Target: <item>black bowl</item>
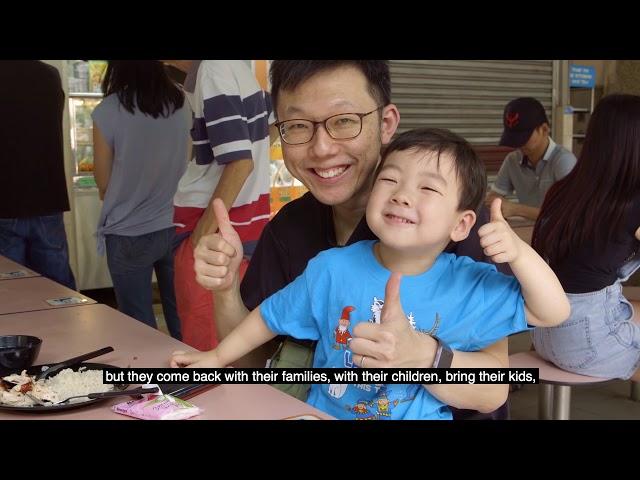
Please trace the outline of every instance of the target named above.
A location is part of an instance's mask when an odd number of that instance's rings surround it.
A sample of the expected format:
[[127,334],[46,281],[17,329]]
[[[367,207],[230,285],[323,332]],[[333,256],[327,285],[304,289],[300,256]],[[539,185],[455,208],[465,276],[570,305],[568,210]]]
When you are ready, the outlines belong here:
[[33,336],[23,335],[5,335],[0,337],[0,375],[8,375],[14,373],[19,373],[33,365],[39,353],[42,343],[42,339]]

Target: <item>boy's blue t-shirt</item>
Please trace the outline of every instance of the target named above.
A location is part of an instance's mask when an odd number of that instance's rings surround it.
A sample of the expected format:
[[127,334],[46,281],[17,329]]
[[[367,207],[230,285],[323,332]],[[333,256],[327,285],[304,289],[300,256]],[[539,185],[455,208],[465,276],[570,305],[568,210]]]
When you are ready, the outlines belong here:
[[[290,284],[265,300],[259,308],[267,325],[273,332],[301,339],[318,340],[314,360],[315,368],[341,368],[354,366],[348,344],[355,325],[361,322],[379,322],[387,282],[391,273],[378,262],[373,252],[374,240],[367,240],[345,247],[323,251],[309,262],[305,271]],[[524,301],[518,280],[495,271],[495,266],[442,252],[428,271],[419,275],[402,277],[400,288],[401,305],[413,328],[438,337],[455,349],[462,351],[478,351],[507,336],[527,329]],[[315,407],[340,419],[452,419],[450,409],[419,384],[359,385],[339,385],[313,384],[307,401]],[[350,323],[346,324],[342,317],[349,317]]]

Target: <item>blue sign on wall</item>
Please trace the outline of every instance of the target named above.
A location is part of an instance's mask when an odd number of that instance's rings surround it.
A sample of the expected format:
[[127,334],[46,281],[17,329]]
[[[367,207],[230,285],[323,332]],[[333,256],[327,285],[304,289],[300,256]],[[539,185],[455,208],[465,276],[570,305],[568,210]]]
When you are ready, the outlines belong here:
[[595,67],[588,66],[574,65],[570,65],[570,71],[569,75],[570,83],[570,87],[593,88],[595,87],[595,80],[596,74]]

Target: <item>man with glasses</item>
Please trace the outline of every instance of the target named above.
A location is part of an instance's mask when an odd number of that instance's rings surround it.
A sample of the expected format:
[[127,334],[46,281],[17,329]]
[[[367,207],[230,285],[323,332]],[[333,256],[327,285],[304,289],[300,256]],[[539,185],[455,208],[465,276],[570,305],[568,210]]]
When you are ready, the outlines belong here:
[[[254,308],[270,295],[293,281],[305,268],[308,261],[320,252],[333,247],[349,245],[362,240],[375,238],[364,220],[364,213],[383,145],[389,143],[399,123],[399,110],[391,102],[390,72],[387,61],[296,61],[273,61],[271,68],[272,101],[279,120],[276,124],[283,142],[284,161],[289,172],[310,190],[303,197],[285,205],[264,229],[241,285],[238,276],[241,247],[235,236],[224,233],[204,236],[195,251],[197,280],[202,286],[215,292],[215,314],[219,336],[223,338]],[[480,352],[438,352],[432,343],[416,336],[405,317],[405,334],[392,338],[383,334],[371,339],[376,350],[388,352],[388,367],[448,367],[454,359],[456,368],[499,368],[508,366],[506,339]],[[507,385],[441,385],[437,394],[442,401],[457,408],[492,411],[504,403],[507,393]],[[489,220],[485,210],[485,219],[480,218],[467,240],[451,246],[446,251],[485,260],[476,230]],[[275,348],[272,344],[255,351],[234,366],[263,366]]]
[[302,119],[293,119],[275,123],[282,139],[287,145],[299,145],[307,143],[311,141],[318,126],[323,125],[328,134],[334,139],[343,140],[355,138],[362,132],[362,119],[367,116],[382,109],[384,107],[379,107],[369,112],[363,113],[347,113],[334,115],[322,121],[313,121]]

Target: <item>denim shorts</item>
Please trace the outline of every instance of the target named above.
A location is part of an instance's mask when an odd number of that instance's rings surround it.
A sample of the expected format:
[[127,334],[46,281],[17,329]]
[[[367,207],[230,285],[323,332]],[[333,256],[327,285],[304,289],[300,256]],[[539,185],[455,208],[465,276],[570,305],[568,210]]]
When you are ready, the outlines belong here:
[[565,370],[579,374],[597,377],[629,379],[640,366],[640,325],[633,322],[634,310],[632,304],[623,296],[620,282],[598,291],[579,294],[567,294],[571,307],[571,314],[568,320],[556,327],[548,328],[535,328],[532,334],[534,347],[541,356]]

